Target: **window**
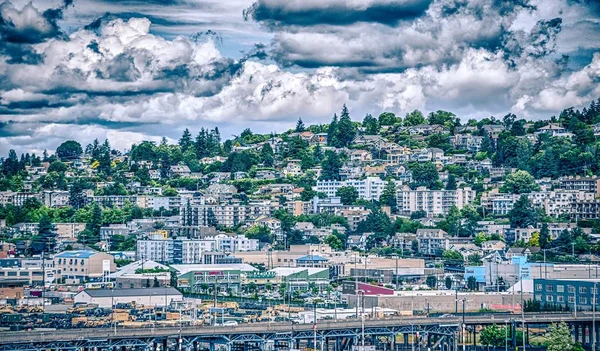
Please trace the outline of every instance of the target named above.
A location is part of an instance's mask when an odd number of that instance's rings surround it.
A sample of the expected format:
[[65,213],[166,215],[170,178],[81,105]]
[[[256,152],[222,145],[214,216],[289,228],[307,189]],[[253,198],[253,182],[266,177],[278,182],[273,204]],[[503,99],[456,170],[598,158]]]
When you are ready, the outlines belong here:
[[575,293],[575,287],[571,285],[569,285],[568,288],[568,292],[571,293]]
[[546,291],[549,292],[553,292],[553,285],[549,284],[547,284],[546,287]]
[[557,302],[559,302],[563,303],[564,301],[564,296],[557,296]]
[[583,304],[587,304],[587,297],[581,296],[580,295],[579,302],[579,303]]
[[580,287],[579,288],[579,293],[587,293],[587,287],[582,286]]
[[570,303],[574,303],[575,301],[575,297],[573,296],[569,296],[568,298],[568,302]]
[[546,297],[546,301],[549,302],[553,302],[553,296],[551,295],[547,295]]
[[541,291],[542,289],[542,284],[536,284],[535,289],[537,291]]
[[560,293],[563,293],[564,291],[564,286],[562,285],[557,285],[557,287],[556,291]]

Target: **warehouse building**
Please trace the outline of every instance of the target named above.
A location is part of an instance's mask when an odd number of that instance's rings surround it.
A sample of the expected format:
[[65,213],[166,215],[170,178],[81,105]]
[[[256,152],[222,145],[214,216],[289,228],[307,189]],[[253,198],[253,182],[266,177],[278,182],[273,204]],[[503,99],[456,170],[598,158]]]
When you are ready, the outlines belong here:
[[78,293],[74,298],[74,303],[95,304],[99,307],[106,308],[110,308],[117,304],[135,303],[135,305],[154,306],[158,307],[168,305],[175,301],[182,301],[183,297],[182,293],[172,287],[160,287],[162,288],[124,289],[87,289]]

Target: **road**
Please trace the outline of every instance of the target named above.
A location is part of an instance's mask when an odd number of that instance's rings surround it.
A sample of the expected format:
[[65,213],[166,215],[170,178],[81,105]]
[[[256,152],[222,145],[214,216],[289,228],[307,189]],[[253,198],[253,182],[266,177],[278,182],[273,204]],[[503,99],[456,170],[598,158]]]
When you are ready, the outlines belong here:
[[[13,331],[0,333],[0,344],[9,344],[16,343],[91,340],[123,339],[134,337],[164,337],[168,336],[177,337],[180,332],[179,327],[118,329],[116,335],[112,328],[67,329],[50,331]],[[226,335],[304,332],[313,330],[312,324],[269,323],[253,323],[230,327],[215,327],[211,326],[191,327],[183,327],[180,333],[184,336]],[[447,318],[437,318],[417,317],[413,317],[374,319],[365,319],[365,328],[400,326],[454,325],[462,323],[462,319],[459,315]],[[561,321],[570,322],[588,322],[592,321],[592,315],[587,313],[580,313],[576,318],[571,314],[526,314],[525,321],[529,324],[544,324]],[[507,318],[521,320],[521,315],[492,315],[470,316],[465,317],[465,324],[473,325],[504,324]],[[362,326],[360,320],[346,320],[342,321],[319,321],[317,328],[321,331],[345,329],[358,329]]]

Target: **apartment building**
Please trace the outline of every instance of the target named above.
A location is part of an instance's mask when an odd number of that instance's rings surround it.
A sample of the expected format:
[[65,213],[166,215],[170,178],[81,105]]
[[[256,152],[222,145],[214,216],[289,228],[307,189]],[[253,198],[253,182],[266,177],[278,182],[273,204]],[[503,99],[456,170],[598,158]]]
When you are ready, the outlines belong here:
[[44,205],[48,207],[63,207],[69,205],[69,191],[49,190],[51,191],[44,191]]
[[342,181],[332,180],[321,180],[317,181],[316,191],[324,193],[329,197],[335,197],[339,188],[344,187],[353,187],[358,191],[359,198],[367,200],[379,200],[380,197],[387,182],[377,177],[368,177],[364,180],[350,179]]
[[[80,232],[84,230],[86,226],[86,223],[54,223],[55,231],[57,235],[57,239],[64,240],[72,240],[76,239]],[[16,228],[20,231],[24,233],[30,233],[34,235],[38,235],[39,223],[20,223],[14,226]]]
[[590,177],[570,176],[568,177],[563,177],[559,178],[559,186],[561,189],[568,190],[587,192],[593,193],[595,198],[600,198],[600,177],[596,176]]
[[546,214],[557,217],[563,214],[570,214],[573,209],[573,204],[579,202],[589,202],[594,200],[595,196],[594,192],[587,192],[580,190],[561,190],[557,191],[552,191],[534,192],[527,194],[528,197],[533,205],[544,210]]
[[416,211],[425,211],[428,216],[435,216],[447,214],[452,206],[456,206],[458,209],[462,209],[465,205],[472,204],[476,195],[475,191],[468,187],[462,188],[455,190],[430,190],[425,187],[419,187],[414,190],[410,189],[407,185],[397,191],[397,203],[400,214],[409,214]]
[[252,251],[258,251],[260,242],[256,239],[249,239],[242,235],[231,236],[220,234],[215,236],[210,236],[200,239],[177,238],[175,239],[162,237],[154,235],[150,238],[137,241],[136,254],[137,259],[151,260],[157,262],[183,264],[201,263],[205,262],[206,253],[212,252],[229,253]]
[[438,255],[442,252],[450,248],[449,238],[447,233],[440,229],[418,229],[416,233],[416,239],[419,244],[419,252],[425,255],[432,255],[430,256]]
[[[248,209],[246,205],[231,204],[233,205],[204,205],[188,207],[182,205],[181,212],[182,225],[184,220],[191,222],[184,225],[199,226],[210,226],[216,224],[228,227],[233,227],[241,223],[245,223],[249,219],[247,215]],[[191,210],[191,214],[187,212]]]

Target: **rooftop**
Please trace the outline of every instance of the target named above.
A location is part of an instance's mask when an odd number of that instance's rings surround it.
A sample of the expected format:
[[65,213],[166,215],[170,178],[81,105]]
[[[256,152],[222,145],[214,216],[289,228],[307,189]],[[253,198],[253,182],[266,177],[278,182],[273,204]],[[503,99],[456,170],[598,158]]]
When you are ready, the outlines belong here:
[[157,288],[142,288],[120,289],[87,289],[79,293],[86,293],[92,297],[118,297],[141,296],[157,296],[174,295],[181,296],[182,294],[176,289],[172,287],[161,287]]
[[60,253],[55,256],[57,258],[89,258],[95,254],[97,253],[97,252],[86,250],[78,250],[74,251],[65,251]]
[[318,255],[306,255],[296,259],[297,262],[321,262],[327,262],[328,260],[328,259]]

